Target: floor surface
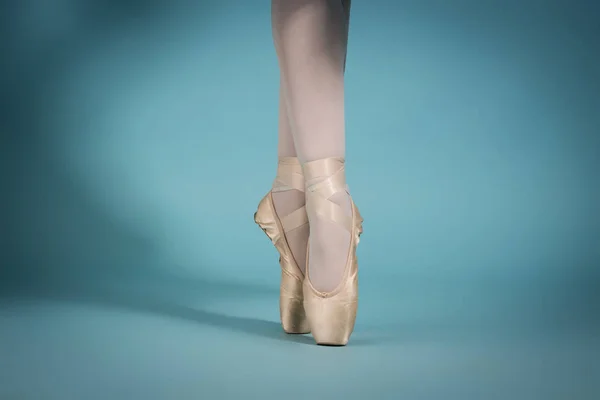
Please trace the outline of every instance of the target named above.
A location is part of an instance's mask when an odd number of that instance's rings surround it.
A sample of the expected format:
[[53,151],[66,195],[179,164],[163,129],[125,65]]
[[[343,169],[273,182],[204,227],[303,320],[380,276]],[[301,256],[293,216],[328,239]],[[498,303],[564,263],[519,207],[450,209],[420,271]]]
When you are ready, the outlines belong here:
[[406,284],[399,292],[387,281],[365,283],[356,330],[348,347],[339,348],[314,346],[310,335],[287,336],[278,325],[277,292],[272,288],[188,282],[174,280],[134,285],[101,284],[79,289],[60,287],[31,290],[4,295],[0,303],[0,400],[211,399],[523,399],[598,399],[598,332],[565,316],[562,322],[544,317],[542,297],[528,310],[523,299],[510,301],[488,289],[487,295],[447,289]]

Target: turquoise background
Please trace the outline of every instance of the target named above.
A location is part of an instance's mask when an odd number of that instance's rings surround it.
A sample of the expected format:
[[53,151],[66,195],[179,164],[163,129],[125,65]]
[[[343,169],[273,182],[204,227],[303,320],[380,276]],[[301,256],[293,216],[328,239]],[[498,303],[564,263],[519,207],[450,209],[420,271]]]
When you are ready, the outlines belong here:
[[[546,398],[563,392],[582,400],[599,388],[589,378],[598,369],[590,357],[597,350],[600,248],[600,70],[598,5],[591,1],[353,1],[347,69],[347,174],[352,193],[366,221],[360,247],[361,303],[354,342],[344,350],[305,346],[312,339],[284,338],[277,323],[278,264],[275,250],[251,219],[259,200],[269,189],[276,169],[278,70],[271,35],[269,2],[165,1],[56,1],[2,4],[2,114],[1,158],[3,185],[2,312],[0,316],[0,353],[7,363],[0,367],[0,395],[22,393],[37,398],[116,398],[236,398],[250,394],[275,399],[295,385],[297,396],[343,396],[347,398],[437,398],[441,392],[453,398]],[[57,370],[51,354],[61,348],[65,366]],[[286,375],[280,363],[298,365],[301,372]],[[30,372],[25,366],[38,362],[51,372]],[[68,376],[77,376],[70,385],[52,384]],[[89,349],[102,343],[103,357]],[[96,314],[108,306],[115,314]]]

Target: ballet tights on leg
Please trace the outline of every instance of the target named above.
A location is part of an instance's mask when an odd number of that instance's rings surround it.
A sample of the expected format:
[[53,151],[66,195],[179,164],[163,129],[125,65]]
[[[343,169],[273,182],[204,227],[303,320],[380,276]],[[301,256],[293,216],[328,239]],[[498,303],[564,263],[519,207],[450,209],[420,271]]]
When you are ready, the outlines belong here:
[[[283,81],[280,85],[279,101],[278,154],[279,160],[283,157],[297,157],[296,151],[294,146],[291,128],[287,115],[286,107],[284,103],[285,97]],[[293,189],[284,191],[276,191],[272,193],[273,202],[277,215],[281,217],[285,216],[305,205],[305,193],[299,190]],[[306,257],[306,250],[309,234],[309,225],[305,225],[286,233],[286,238],[293,256],[302,272],[305,273]]]
[[[344,73],[348,30],[349,2],[337,0],[272,0],[272,18],[273,34],[281,73],[282,99],[279,107],[285,107],[296,154],[303,164],[320,159],[332,157],[345,158],[344,95]],[[319,291],[332,291],[340,282],[346,265],[351,235],[342,227],[311,212],[311,205],[307,204],[308,216],[310,224],[310,254],[308,266],[312,285]],[[348,192],[339,192],[329,199],[342,207],[347,214],[351,216],[351,204]],[[306,188],[322,181],[328,176],[305,176]],[[280,142],[279,151],[290,150],[288,136],[282,141],[282,128],[280,123]]]

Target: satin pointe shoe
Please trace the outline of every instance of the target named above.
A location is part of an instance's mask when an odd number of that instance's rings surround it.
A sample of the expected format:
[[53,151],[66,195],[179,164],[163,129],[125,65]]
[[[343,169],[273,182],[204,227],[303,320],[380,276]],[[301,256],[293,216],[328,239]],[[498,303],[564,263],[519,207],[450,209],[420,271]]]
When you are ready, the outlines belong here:
[[354,329],[357,311],[358,299],[358,264],[356,254],[356,250],[362,230],[363,219],[350,196],[352,215],[350,216],[338,205],[329,200],[336,192],[345,191],[350,197],[348,188],[345,182],[344,159],[340,158],[326,158],[304,164],[304,174],[306,178],[319,176],[328,178],[306,188],[306,206],[310,215],[316,215],[320,218],[326,218],[340,225],[350,233],[351,241],[345,268],[342,278],[338,286],[332,292],[319,292],[311,283],[308,265],[308,247],[307,251],[307,260],[306,277],[303,284],[304,305],[312,334],[317,344],[321,345],[342,346],[346,345]]
[[296,157],[280,157],[278,165],[277,176],[269,193],[260,201],[258,209],[254,215],[254,220],[270,239],[280,254],[279,262],[281,267],[280,303],[280,313],[281,323],[284,331],[291,334],[304,334],[310,332],[304,309],[302,284],[304,276],[294,257],[287,241],[286,234],[308,223],[305,205],[300,208],[281,218],[276,213],[273,201],[272,193],[296,189],[304,193],[305,185],[301,165]]

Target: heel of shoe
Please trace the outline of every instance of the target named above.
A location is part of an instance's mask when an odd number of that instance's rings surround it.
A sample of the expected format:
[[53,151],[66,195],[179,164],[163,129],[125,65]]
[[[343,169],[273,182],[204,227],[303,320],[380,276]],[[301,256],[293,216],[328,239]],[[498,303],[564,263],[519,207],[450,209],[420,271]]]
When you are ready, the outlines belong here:
[[273,207],[271,194],[269,192],[260,202],[254,215],[254,222],[258,225],[274,244],[278,241],[280,234],[277,223],[275,219],[274,207]]
[[302,293],[302,282],[282,269],[280,297],[280,314],[282,327],[285,332],[291,334],[303,334],[310,333],[310,329],[304,307],[304,303]]

